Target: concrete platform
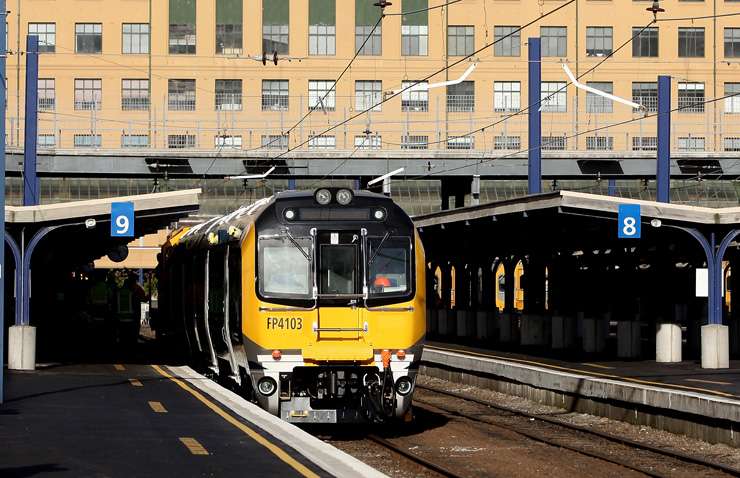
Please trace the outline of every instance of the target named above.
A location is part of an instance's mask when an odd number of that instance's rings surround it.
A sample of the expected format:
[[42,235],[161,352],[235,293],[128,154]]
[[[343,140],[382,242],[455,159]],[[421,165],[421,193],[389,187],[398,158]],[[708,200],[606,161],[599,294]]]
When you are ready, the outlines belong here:
[[659,364],[655,362],[572,362],[483,349],[446,343],[430,342],[425,347],[421,370],[428,375],[489,388],[571,410],[608,417],[684,434],[712,442],[719,442],[740,446],[740,438],[735,431],[740,429],[740,362],[732,361],[729,369],[715,370],[702,369],[698,362],[684,362],[672,364]]
[[57,476],[240,476],[384,476],[372,468],[299,429],[284,422],[185,367],[172,368],[142,365],[91,365],[52,366],[32,372],[8,372],[7,400],[0,408],[0,476],[32,476],[50,474]]

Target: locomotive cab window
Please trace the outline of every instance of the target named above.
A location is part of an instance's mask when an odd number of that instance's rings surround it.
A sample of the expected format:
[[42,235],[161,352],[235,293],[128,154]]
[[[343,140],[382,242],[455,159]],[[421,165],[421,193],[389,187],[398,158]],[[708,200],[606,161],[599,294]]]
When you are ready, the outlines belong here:
[[312,293],[311,268],[309,259],[311,252],[311,240],[306,238],[294,238],[295,243],[286,237],[259,238],[259,289],[262,296],[269,297],[279,297],[301,299],[311,298]]
[[351,232],[321,232],[318,237],[320,254],[319,259],[319,293],[329,295],[347,295],[358,294],[361,287],[358,279],[360,267],[359,257],[360,253],[360,238],[359,233]]
[[355,275],[356,267],[357,247],[353,245],[331,245],[323,244],[321,247],[321,273],[320,290],[322,294],[335,294],[340,295],[356,293],[356,280]]
[[407,237],[369,237],[368,242],[368,289],[371,297],[384,297],[405,295],[410,292],[411,268],[411,240]]

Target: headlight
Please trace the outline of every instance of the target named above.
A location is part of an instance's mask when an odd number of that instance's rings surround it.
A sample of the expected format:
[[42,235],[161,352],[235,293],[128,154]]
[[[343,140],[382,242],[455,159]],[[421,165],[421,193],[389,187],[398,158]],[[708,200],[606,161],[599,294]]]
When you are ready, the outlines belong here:
[[269,377],[264,377],[259,380],[257,386],[258,390],[261,394],[265,396],[269,396],[275,393],[277,386],[276,382],[273,378]]
[[336,201],[341,205],[349,205],[353,198],[353,193],[348,189],[339,189],[336,194]]
[[407,376],[403,376],[398,379],[395,384],[396,392],[400,395],[404,396],[410,393],[413,387],[411,379]]
[[374,219],[380,221],[380,220],[384,220],[386,216],[386,214],[385,210],[381,209],[376,209],[373,213],[373,215]]
[[295,218],[295,211],[291,209],[287,209],[284,211],[284,215],[285,219],[290,220],[296,219]]
[[330,203],[332,198],[332,193],[327,189],[323,188],[315,191],[315,198],[317,202],[321,205],[326,205]]

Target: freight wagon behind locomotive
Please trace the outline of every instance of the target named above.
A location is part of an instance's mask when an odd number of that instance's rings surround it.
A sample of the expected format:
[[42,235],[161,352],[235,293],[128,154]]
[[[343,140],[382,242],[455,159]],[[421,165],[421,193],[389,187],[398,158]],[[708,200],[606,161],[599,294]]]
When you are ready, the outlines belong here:
[[425,331],[425,263],[422,245],[410,218],[390,198],[370,192],[323,188],[313,192],[283,192],[197,226],[174,231],[163,248],[160,267],[160,320],[156,326],[158,334],[182,338],[196,367],[234,383],[264,408],[290,422],[321,423],[377,421],[403,417],[409,412]]

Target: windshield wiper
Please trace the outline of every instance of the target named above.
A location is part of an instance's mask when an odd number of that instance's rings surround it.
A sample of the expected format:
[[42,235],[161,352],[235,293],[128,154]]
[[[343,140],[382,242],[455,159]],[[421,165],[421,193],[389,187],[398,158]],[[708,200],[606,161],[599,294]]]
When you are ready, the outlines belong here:
[[309,262],[313,262],[311,258],[305,250],[300,245],[292,235],[286,227],[284,231],[286,235],[291,242],[304,256]]
[[371,257],[368,262],[368,265],[373,263],[376,257],[386,241],[391,235],[391,231],[387,231],[381,240],[376,249]]

